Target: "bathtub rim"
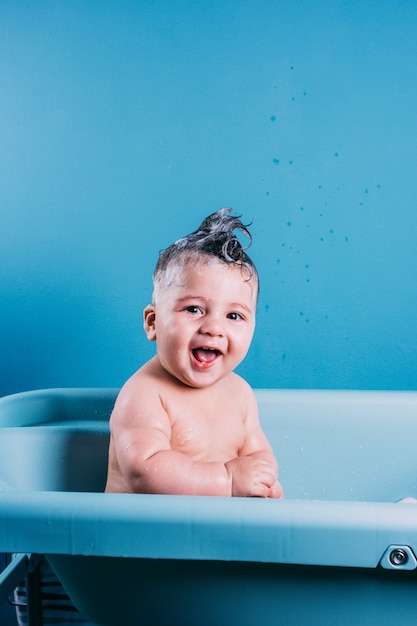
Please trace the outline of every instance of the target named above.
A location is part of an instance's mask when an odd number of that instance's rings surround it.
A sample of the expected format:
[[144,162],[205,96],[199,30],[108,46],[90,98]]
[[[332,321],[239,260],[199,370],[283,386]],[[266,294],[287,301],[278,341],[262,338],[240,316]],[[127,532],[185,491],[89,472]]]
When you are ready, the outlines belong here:
[[390,545],[405,545],[417,555],[417,506],[372,502],[276,500],[182,496],[52,492],[2,492],[0,496],[0,551],[6,552],[165,559],[244,561],[289,564],[376,568]]

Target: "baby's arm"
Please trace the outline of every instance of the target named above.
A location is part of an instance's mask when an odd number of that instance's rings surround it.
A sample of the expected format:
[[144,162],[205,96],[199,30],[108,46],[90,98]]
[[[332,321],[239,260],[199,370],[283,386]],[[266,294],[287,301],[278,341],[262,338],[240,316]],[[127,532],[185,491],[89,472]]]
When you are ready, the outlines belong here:
[[[180,452],[172,450],[170,442],[171,432],[171,423],[158,395],[146,379],[129,381],[120,393],[111,417],[111,437],[110,456],[115,457],[115,464],[127,491],[135,493],[153,493],[195,495],[217,495],[230,496],[232,480],[223,462],[199,462]],[[110,458],[108,485],[105,491],[117,491],[117,478],[111,480],[111,459]]]
[[245,420],[245,440],[237,458],[225,464],[232,478],[232,495],[239,496],[252,496],[281,498],[284,494],[282,487],[278,480],[278,466],[272,448],[261,427],[259,421],[256,399],[251,388],[247,385],[247,414]]

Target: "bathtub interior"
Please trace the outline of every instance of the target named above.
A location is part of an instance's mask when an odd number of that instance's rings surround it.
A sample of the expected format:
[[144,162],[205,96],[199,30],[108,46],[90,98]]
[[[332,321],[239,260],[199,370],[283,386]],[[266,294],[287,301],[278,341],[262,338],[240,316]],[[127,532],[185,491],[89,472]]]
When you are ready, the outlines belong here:
[[[417,394],[404,392],[369,392],[256,390],[261,423],[274,449],[280,465],[280,477],[285,489],[286,498],[294,499],[393,502],[407,496],[417,497],[417,430],[414,425],[417,418]],[[66,389],[31,392],[0,399],[0,490],[98,492],[103,491],[106,477],[109,432],[108,421],[117,393],[115,389],[77,390]]]
[[109,418],[116,395],[116,390],[48,390],[18,394],[0,399],[0,425],[1,429],[0,450],[0,490],[37,491],[99,492],[104,490],[106,476],[109,435]]
[[417,497],[417,457],[415,453],[417,442],[417,393],[411,392],[323,391],[271,391],[258,392],[259,411],[264,428],[276,452],[280,467],[280,478],[285,488],[286,497],[300,499],[384,502],[395,502],[407,496]]

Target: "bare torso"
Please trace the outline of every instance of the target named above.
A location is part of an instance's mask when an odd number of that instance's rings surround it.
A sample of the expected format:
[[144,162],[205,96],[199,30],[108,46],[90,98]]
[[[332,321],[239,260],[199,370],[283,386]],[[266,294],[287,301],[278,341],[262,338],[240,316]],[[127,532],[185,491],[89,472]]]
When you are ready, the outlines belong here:
[[[125,480],[118,459],[120,452],[121,439],[120,434],[124,432],[124,445],[129,446],[135,438],[146,437],[149,424],[165,436],[170,449],[183,454],[197,461],[225,463],[238,456],[244,444],[247,431],[247,416],[250,411],[251,395],[250,388],[240,377],[233,373],[212,386],[204,388],[190,388],[163,372],[156,361],[152,360],[137,372],[128,382],[116,405],[111,421],[112,433],[109,452],[109,467],[106,491],[131,492]],[[119,450],[116,449],[115,440],[118,440]]]

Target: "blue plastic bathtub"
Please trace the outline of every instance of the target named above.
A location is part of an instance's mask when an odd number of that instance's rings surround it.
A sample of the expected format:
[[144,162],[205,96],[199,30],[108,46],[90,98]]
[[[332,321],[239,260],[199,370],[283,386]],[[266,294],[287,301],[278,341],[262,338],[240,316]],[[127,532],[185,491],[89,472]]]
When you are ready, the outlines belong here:
[[298,391],[257,390],[262,424],[276,452],[287,497],[282,501],[257,499],[104,494],[109,417],[117,390],[63,390],[24,393],[0,399],[0,551],[45,554],[80,612],[96,623],[119,625],[263,625],[416,624],[417,585],[417,505],[394,503],[405,496],[417,496],[417,392],[394,392]]

